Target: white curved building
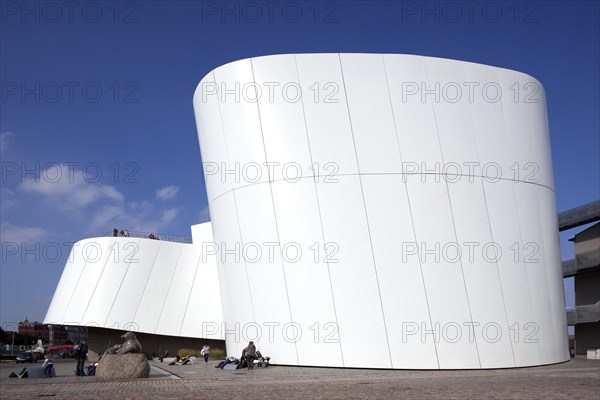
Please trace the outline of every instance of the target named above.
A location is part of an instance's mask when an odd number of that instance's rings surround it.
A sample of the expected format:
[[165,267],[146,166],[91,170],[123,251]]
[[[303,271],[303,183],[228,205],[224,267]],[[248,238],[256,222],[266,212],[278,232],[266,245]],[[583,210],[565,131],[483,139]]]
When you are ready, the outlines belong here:
[[[214,255],[221,302],[200,308],[201,299],[189,297],[188,306],[211,311],[199,319],[203,326],[186,327],[189,311],[166,320],[149,312],[185,302],[184,296],[166,294],[156,299],[139,297],[137,312],[115,312],[104,304],[115,298],[113,285],[102,285],[102,274],[92,273],[86,283],[96,288],[86,310],[92,310],[102,326],[132,318],[143,332],[176,334],[225,339],[228,354],[239,354],[249,339],[279,364],[345,367],[411,369],[470,369],[531,366],[568,361],[566,323],[544,87],[529,75],[484,65],[418,56],[369,54],[305,54],[268,56],[237,61],[215,69],[201,81],[193,98],[210,208],[213,240],[193,240],[200,254]],[[87,313],[56,299],[64,283],[75,280],[68,264],[46,319],[67,324],[66,317],[85,322]],[[171,279],[189,282],[190,271],[178,260]],[[72,297],[87,291],[75,283]],[[141,268],[130,274],[145,274]]]
[[[165,337],[162,341],[162,351],[170,344],[173,352],[173,341],[166,337],[195,338],[203,337],[199,332],[218,333],[223,320],[215,256],[202,251],[202,246],[136,237],[99,237],[82,240],[74,244],[51,303],[44,319],[44,323],[132,331]],[[193,239],[198,243],[212,242],[211,223],[192,226]],[[109,346],[104,338],[91,338],[90,348],[97,353],[103,351]],[[163,354],[151,346],[161,344],[161,340],[149,340],[146,336],[147,353]],[[120,340],[116,334],[109,337],[110,345]],[[212,335],[211,339],[222,339],[217,335]],[[187,343],[191,341],[180,340],[174,342]]]

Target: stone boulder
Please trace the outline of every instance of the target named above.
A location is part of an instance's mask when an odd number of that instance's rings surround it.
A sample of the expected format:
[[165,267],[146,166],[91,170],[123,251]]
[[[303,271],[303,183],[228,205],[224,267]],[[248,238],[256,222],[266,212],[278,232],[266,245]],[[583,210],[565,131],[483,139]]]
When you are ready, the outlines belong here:
[[145,355],[142,353],[135,353],[131,354],[104,354],[97,367],[95,375],[97,379],[105,380],[128,379],[148,378],[150,373],[150,367]]

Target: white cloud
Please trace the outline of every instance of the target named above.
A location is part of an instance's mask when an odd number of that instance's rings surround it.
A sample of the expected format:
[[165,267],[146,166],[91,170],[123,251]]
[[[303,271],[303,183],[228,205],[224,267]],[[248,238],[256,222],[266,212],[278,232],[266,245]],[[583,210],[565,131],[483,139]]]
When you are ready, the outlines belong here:
[[14,225],[10,223],[2,223],[0,226],[0,235],[2,238],[2,242],[13,242],[17,243],[26,242],[31,242],[44,240],[54,235],[53,234],[41,227],[22,227]]
[[127,204],[110,205],[106,205],[98,209],[93,215],[90,222],[90,230],[93,232],[100,232],[105,233],[112,230],[115,226],[118,230],[125,229],[129,231],[150,232],[158,233],[164,230],[177,216],[179,212],[180,208],[172,208],[164,210],[158,210],[150,203],[145,201],[140,203],[135,202]]
[[1,133],[0,134],[0,153],[4,153],[7,148],[15,135],[11,132],[3,132]]
[[[145,232],[161,232],[178,217],[180,208],[173,207],[165,209],[157,206],[148,201],[139,201],[127,202],[124,195],[114,186],[94,182],[80,170],[75,170],[63,164],[57,164],[43,171],[37,179],[33,178],[28,179],[20,185],[20,189],[24,192],[40,195],[48,202],[45,209],[61,211],[69,217],[76,218],[85,222],[84,230],[91,234],[100,235],[113,230],[113,228]],[[157,191],[157,197],[161,199],[167,199],[175,197],[180,187],[170,185]],[[6,196],[9,201],[12,193],[7,193]]]
[[163,211],[161,219],[161,223],[166,225],[173,221],[177,216],[180,209],[176,208],[172,208]]
[[156,194],[157,199],[161,200],[165,200],[175,198],[177,195],[179,191],[180,187],[179,187],[175,185],[172,185],[157,189]]
[[90,179],[80,170],[75,170],[64,164],[56,164],[41,172],[38,178],[29,178],[20,185],[21,189],[27,192],[42,194],[48,199],[57,201],[60,207],[67,211],[80,212],[84,208],[100,200],[104,200],[120,202],[124,201],[124,196],[113,186],[96,183]]
[[101,230],[109,231],[118,224],[123,222],[123,216],[127,215],[124,211],[123,205],[105,205],[94,212],[91,219],[89,223],[89,229],[95,231]]
[[11,190],[7,188],[0,188],[0,209],[2,213],[5,213],[7,209],[11,208],[17,204],[16,200],[16,196],[14,192]]

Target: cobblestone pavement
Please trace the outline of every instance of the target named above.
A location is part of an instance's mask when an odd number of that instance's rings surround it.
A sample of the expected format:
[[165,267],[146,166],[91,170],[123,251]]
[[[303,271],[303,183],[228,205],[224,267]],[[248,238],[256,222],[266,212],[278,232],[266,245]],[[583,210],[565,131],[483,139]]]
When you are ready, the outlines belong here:
[[60,359],[55,365],[58,377],[50,379],[23,379],[7,378],[11,371],[20,371],[22,366],[4,362],[0,366],[0,399],[7,399],[44,397],[77,399],[202,399],[234,397],[251,395],[261,399],[307,399],[316,398],[339,399],[372,399],[391,398],[414,399],[453,399],[458,398],[481,399],[600,399],[600,361],[576,359],[566,363],[541,367],[495,370],[451,371],[415,371],[315,368],[272,366],[266,369],[244,370],[222,370],[214,368],[215,360],[206,365],[171,366],[151,360],[152,371],[149,379],[120,381],[100,381],[93,377],[73,377],[74,361]]

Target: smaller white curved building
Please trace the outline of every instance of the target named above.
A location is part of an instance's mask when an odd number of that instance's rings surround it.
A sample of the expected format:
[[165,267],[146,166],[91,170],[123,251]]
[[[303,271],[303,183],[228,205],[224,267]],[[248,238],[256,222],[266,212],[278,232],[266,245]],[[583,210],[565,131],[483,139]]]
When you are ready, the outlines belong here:
[[[215,255],[203,254],[201,246],[158,240],[128,237],[100,237],[82,240],[74,244],[60,281],[45,318],[45,323],[125,330],[157,335],[196,338],[203,337],[203,329],[214,339],[221,339],[219,331],[223,320]],[[212,242],[210,223],[192,226],[193,237],[196,242]]]

